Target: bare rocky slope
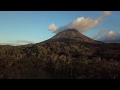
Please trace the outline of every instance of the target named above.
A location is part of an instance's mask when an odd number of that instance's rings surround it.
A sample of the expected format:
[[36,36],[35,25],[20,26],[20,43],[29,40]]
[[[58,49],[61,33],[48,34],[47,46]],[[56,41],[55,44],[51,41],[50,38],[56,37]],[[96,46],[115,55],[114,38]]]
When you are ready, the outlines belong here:
[[49,39],[44,42],[48,42],[59,41],[68,42],[81,42],[94,43],[102,43],[102,42],[94,40],[84,35],[78,31],[74,29],[67,29],[69,30],[65,30],[56,34],[56,35]]

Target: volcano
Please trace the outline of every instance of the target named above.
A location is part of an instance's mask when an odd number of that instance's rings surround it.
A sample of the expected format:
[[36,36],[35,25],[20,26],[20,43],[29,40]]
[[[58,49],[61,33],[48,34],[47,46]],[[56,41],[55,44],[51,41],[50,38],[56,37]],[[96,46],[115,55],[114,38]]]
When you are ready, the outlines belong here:
[[94,40],[84,35],[78,31],[74,29],[69,29],[65,30],[56,34],[56,35],[49,39],[44,42],[52,42],[56,41],[63,42],[81,42],[94,43],[102,43],[102,42]]

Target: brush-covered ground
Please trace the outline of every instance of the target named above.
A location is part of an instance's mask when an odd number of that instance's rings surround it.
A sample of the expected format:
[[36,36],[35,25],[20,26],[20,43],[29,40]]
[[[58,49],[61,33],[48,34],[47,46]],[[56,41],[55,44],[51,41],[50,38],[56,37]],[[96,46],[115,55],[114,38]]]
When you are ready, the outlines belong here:
[[54,42],[44,43],[40,43],[28,45],[19,46],[1,45],[0,46],[0,79],[120,79],[120,44],[99,44],[85,43],[81,43],[75,42],[77,43],[67,42],[58,42]]

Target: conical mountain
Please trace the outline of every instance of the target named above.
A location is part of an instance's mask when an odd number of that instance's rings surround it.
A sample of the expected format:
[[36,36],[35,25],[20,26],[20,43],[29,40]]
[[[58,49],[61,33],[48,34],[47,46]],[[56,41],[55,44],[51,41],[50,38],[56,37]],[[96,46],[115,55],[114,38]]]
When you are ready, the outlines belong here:
[[56,41],[69,42],[82,42],[95,43],[103,43],[98,41],[97,41],[90,38],[84,35],[78,31],[74,29],[68,29],[66,30],[65,30],[61,32],[58,33],[54,36],[48,40],[47,41],[47,42]]

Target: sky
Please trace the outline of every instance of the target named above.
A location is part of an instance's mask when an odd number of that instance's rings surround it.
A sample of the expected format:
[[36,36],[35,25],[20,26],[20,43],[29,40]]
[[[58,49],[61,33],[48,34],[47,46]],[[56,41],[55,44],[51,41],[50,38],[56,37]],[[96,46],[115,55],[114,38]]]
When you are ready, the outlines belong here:
[[0,44],[4,44],[19,45],[33,43],[38,43],[48,39],[52,37],[57,33],[64,30],[73,28],[78,30],[80,32],[87,36],[96,40],[97,40],[109,43],[113,42],[115,43],[119,43],[120,41],[120,29],[119,31],[120,25],[120,11],[0,11]]

